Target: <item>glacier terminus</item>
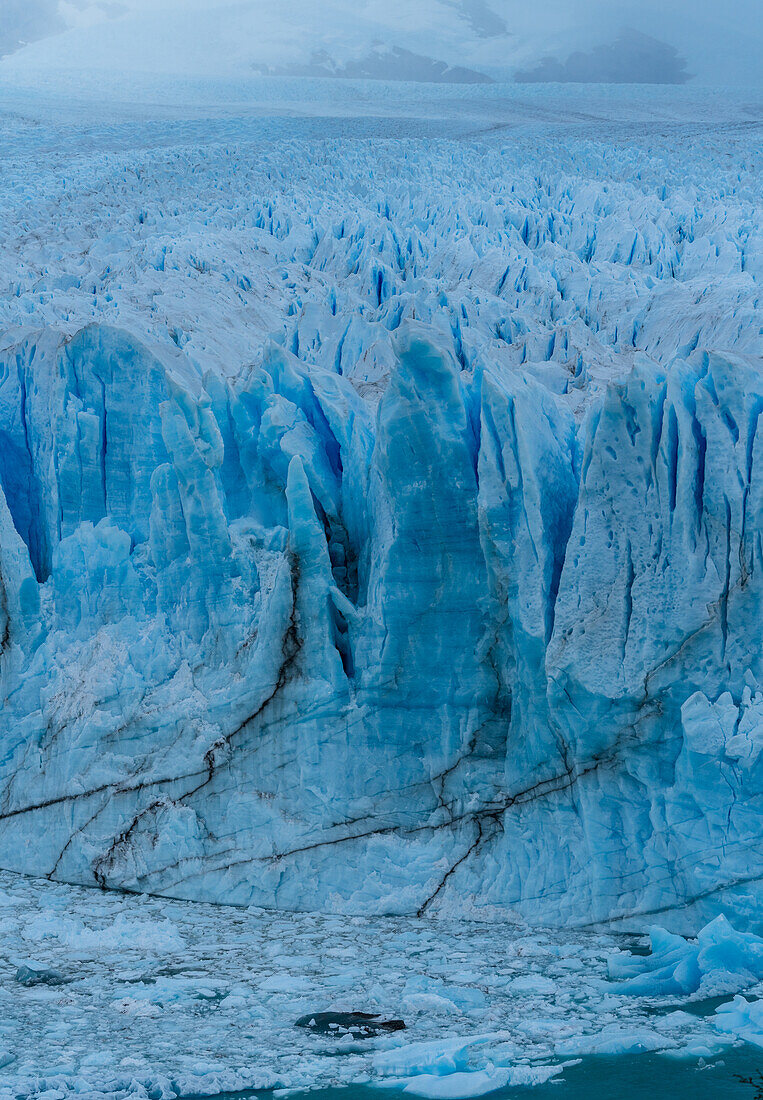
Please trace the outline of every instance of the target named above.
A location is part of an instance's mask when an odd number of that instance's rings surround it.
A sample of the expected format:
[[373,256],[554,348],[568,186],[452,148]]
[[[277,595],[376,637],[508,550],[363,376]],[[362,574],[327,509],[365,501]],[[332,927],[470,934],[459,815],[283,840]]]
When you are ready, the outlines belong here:
[[468,109],[489,115],[483,129],[443,111],[434,136],[422,138],[408,117],[313,124],[263,119],[103,124],[75,157],[55,121],[5,117],[0,320],[0,697],[0,865],[64,882],[236,905],[360,914],[507,913],[551,927],[664,925],[688,933],[722,912],[742,930],[760,927],[763,769],[763,375],[761,371],[759,174],[738,99],[719,106],[709,93],[624,91],[593,104],[607,122],[580,121],[584,91],[555,92],[557,123],[529,124],[540,102],[512,92],[510,128],[490,127],[488,92],[468,89]]

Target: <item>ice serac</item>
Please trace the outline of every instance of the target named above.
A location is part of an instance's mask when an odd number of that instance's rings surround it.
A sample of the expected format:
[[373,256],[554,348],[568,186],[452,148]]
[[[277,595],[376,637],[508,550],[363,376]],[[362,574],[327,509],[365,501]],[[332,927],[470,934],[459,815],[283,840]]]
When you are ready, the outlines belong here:
[[642,926],[648,914],[677,929],[694,927],[724,908],[740,929],[760,922],[763,904],[754,855],[763,822],[763,530],[763,376],[753,357],[684,349],[666,363],[635,353],[632,369],[593,392],[584,412],[528,371],[465,352],[458,335],[431,322],[395,324],[384,353],[391,368],[369,394],[340,367],[306,363],[281,344],[267,344],[258,364],[232,379],[199,370],[192,359],[100,324],[65,339],[52,330],[25,334],[4,351],[0,372],[0,684],[3,702],[0,774],[0,863],[7,868],[101,886],[268,907],[409,913],[497,906],[545,923],[580,925],[615,919]]

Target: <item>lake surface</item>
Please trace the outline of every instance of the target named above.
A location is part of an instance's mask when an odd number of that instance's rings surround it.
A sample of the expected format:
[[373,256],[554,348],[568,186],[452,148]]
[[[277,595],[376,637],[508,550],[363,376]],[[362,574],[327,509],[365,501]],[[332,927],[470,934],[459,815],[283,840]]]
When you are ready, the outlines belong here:
[[[763,1050],[748,1045],[727,1051],[722,1057],[711,1062],[679,1060],[651,1054],[588,1058],[567,1069],[563,1075],[539,1086],[508,1088],[488,1094],[492,1100],[623,1100],[763,1100]],[[290,1093],[290,1100],[379,1100],[384,1097],[392,1100],[409,1094],[360,1086],[349,1087]],[[248,1097],[265,1099],[272,1094],[265,1092],[226,1093],[214,1100],[244,1100]]]

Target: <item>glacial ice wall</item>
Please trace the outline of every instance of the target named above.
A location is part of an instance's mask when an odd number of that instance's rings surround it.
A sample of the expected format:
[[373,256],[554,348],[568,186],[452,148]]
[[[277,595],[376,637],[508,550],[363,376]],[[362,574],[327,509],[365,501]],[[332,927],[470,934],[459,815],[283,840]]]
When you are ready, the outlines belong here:
[[[599,183],[601,151],[552,179],[538,175],[535,149],[511,169],[507,150],[433,143],[409,148],[409,174],[380,200],[367,186],[368,150],[340,166],[302,146],[304,173],[294,186],[279,148],[253,167],[252,149],[145,153],[132,181],[125,160],[107,161],[114,208],[84,253],[78,238],[51,244],[43,231],[5,253],[15,291],[1,303],[5,333],[0,354],[0,734],[0,866],[100,886],[267,907],[397,913],[513,910],[537,922],[580,926],[613,919],[694,927],[722,909],[741,927],[761,921],[759,840],[763,809],[763,429],[755,209],[739,174],[724,193],[643,184]],[[280,200],[314,204],[285,213],[256,197],[280,170]],[[393,170],[401,143],[374,155],[373,164]],[[138,187],[142,204],[133,242],[126,230]],[[61,223],[60,195],[37,219]],[[84,169],[75,211],[93,201]],[[500,194],[486,199],[485,172],[493,172]],[[39,274],[39,249],[58,254]],[[185,241],[165,221],[194,227]],[[461,190],[446,199],[458,167]]]
[[722,891],[725,905],[752,917],[756,886],[748,881],[758,835],[763,739],[761,646],[761,373],[743,359],[695,353],[663,372],[644,358],[624,381],[612,384],[582,426],[538,382],[489,370],[467,371],[415,326],[398,337],[398,361],[374,417],[343,376],[310,369],[276,346],[246,381],[232,387],[161,361],[123,332],[93,325],[58,347],[24,341],[4,363],[2,516],[4,748],[0,853],[8,866],[67,879],[238,902],[304,908],[330,903],[405,911],[424,909],[445,892],[473,894],[488,904],[531,908],[545,920],[602,919],[614,913],[651,911]]

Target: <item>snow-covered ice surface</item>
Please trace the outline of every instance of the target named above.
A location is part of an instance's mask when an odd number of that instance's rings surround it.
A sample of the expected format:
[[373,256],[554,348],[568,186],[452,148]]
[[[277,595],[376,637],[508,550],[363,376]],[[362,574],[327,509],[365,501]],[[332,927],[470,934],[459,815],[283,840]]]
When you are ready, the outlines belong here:
[[6,86],[0,123],[0,700],[0,865],[61,880],[265,908],[375,914],[517,915],[545,925],[643,927],[653,919],[692,932],[723,911],[740,928],[757,929],[763,917],[761,842],[763,775],[763,481],[759,99],[745,93],[619,89],[412,89],[264,80],[189,87],[189,106],[138,87],[129,106],[73,104]]
[[[717,955],[739,970],[717,1014],[702,1001],[717,991],[711,961],[692,996],[647,985],[638,993],[616,972],[653,962],[629,953],[642,942],[622,935],[540,932],[516,925],[408,918],[351,918],[327,915],[283,914],[96,891],[4,874],[0,874],[0,1097],[5,1100],[38,1096],[59,1100],[69,1096],[163,1098],[256,1088],[325,1088],[349,1084],[386,1085],[416,1096],[467,1097],[509,1086],[543,1083],[580,1057],[655,1052],[693,1067],[703,1058],[722,1082],[723,1064],[743,1039],[763,1045],[763,1031],[738,1020],[744,1005],[751,1014],[759,1003],[748,996],[763,993],[763,941],[751,937],[741,945],[731,929],[708,931]],[[406,1030],[364,1040],[316,1035],[293,1025],[303,1015],[325,1010],[366,1011],[405,1020]],[[695,948],[675,937],[671,959],[675,966]],[[37,984],[22,984],[15,976],[21,966],[43,975]],[[57,985],[43,980],[50,970],[61,976]],[[655,933],[658,955],[665,933]]]

